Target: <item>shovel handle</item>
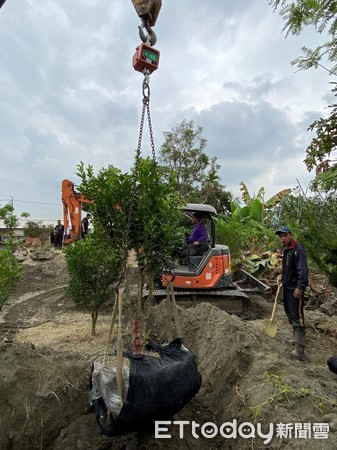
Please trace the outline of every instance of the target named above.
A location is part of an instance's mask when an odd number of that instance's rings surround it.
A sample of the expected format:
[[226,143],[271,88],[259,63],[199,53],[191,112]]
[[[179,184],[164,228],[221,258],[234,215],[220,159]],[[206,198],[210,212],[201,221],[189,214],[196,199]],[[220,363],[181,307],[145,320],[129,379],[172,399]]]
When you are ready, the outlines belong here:
[[278,283],[278,286],[274,302],[272,313],[270,321],[272,322],[274,319],[277,303],[278,298],[281,286],[282,286],[281,282],[279,285]]

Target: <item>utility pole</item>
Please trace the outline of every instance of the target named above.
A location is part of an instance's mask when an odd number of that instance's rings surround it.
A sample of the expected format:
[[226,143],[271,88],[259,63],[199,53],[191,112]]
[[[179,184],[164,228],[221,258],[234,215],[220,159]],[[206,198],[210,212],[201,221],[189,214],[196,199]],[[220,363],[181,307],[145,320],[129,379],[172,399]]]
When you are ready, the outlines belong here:
[[9,229],[10,239],[12,242],[13,236],[13,220],[14,204],[14,200],[13,196],[10,196],[11,204],[11,210],[10,214]]

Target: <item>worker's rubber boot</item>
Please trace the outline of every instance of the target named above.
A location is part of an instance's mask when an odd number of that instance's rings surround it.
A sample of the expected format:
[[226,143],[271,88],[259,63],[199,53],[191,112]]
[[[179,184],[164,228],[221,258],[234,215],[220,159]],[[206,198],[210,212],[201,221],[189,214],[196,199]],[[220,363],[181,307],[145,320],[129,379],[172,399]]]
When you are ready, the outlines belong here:
[[302,360],[305,359],[305,352],[304,354],[306,342],[305,337],[305,328],[301,327],[294,327],[294,335],[295,349],[291,352],[291,356],[298,359]]
[[295,330],[293,326],[293,336],[292,338],[288,337],[284,340],[285,343],[291,345],[293,345],[294,347],[295,343]]
[[286,344],[294,346],[295,344],[295,342],[293,338],[287,337],[284,341]]

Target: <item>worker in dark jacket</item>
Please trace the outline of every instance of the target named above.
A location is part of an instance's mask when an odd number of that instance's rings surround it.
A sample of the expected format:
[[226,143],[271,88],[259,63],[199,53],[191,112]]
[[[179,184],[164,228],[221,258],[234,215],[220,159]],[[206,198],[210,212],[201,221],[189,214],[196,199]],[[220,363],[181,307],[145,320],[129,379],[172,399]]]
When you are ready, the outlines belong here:
[[54,244],[55,248],[57,248],[61,249],[62,247],[64,231],[64,225],[62,225],[61,220],[57,220],[57,224],[54,228]]
[[89,229],[89,219],[91,218],[91,214],[88,213],[85,218],[82,219],[81,224],[81,237],[84,241],[88,233]]
[[303,359],[305,356],[305,335],[304,312],[304,291],[308,284],[308,271],[306,254],[303,246],[296,241],[293,237],[290,229],[286,226],[282,226],[276,230],[276,234],[278,235],[283,246],[282,269],[281,281],[283,286],[283,298],[285,311],[290,323],[293,327],[293,333],[295,348],[291,355],[296,358]]

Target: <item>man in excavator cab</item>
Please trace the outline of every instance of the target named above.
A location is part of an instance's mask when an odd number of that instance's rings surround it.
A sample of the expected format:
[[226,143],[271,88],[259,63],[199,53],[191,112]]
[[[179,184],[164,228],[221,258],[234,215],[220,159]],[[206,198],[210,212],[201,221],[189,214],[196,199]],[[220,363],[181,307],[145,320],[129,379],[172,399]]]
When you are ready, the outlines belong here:
[[200,207],[200,205],[188,204],[186,208],[182,208],[183,215],[182,216],[182,225],[187,231],[187,226],[186,217],[192,221],[193,230],[189,232],[185,232],[185,244],[181,245],[181,247],[175,250],[172,255],[173,262],[173,266],[188,265],[192,257],[201,257],[210,249],[208,226],[209,226],[209,221],[208,210],[207,212],[196,210],[194,211],[190,209],[192,206]]
[[196,256],[201,255],[208,249],[207,236],[207,230],[205,225],[202,221],[202,214],[199,212],[194,212],[192,215],[192,221],[193,227],[192,234],[186,237],[185,239],[188,246],[188,254],[191,256]]

